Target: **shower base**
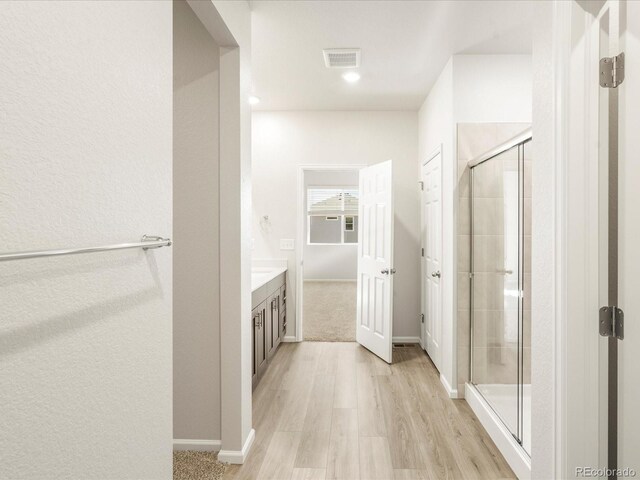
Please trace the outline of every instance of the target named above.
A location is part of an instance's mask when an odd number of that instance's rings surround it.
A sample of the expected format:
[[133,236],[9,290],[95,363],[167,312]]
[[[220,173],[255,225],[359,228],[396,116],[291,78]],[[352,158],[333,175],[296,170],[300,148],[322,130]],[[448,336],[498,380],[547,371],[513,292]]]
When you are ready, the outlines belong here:
[[[530,448],[531,426],[531,394],[530,385],[525,385],[523,394],[524,412],[528,412],[523,417],[523,438],[527,440],[521,446],[516,440],[509,429],[495,411],[497,408],[505,419],[515,419],[517,406],[516,395],[516,386],[500,384],[490,385],[475,385],[469,383],[465,384],[465,399],[506,460],[509,465],[520,480],[531,479],[531,457],[523,447]],[[487,401],[487,397],[491,399],[492,405]]]
[[[507,425],[512,432],[516,433],[517,413],[517,385],[513,384],[479,384],[475,386],[489,404]],[[523,420],[522,445],[526,452],[530,454],[531,448],[531,384],[523,385]]]

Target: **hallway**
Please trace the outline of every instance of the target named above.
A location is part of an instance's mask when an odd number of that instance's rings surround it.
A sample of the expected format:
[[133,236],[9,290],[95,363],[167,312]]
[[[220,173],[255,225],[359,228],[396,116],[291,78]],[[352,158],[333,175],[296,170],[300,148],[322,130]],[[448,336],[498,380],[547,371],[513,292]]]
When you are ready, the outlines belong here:
[[509,467],[464,400],[448,399],[438,377],[438,373],[424,352],[417,346],[397,347],[393,349],[394,364],[389,366],[356,343],[334,343],[305,342],[283,344],[253,396],[253,422],[257,437],[246,463],[241,466],[230,466],[224,478],[228,480],[266,479],[436,479],[515,478]]

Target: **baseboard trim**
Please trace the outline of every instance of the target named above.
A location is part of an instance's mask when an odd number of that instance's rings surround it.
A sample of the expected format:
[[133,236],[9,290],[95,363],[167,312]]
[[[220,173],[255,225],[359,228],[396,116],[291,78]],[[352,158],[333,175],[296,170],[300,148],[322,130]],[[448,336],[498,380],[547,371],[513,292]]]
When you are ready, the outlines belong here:
[[392,337],[392,343],[406,343],[417,344],[421,344],[421,340],[420,337],[414,336],[394,336],[396,337]]
[[218,452],[221,448],[221,441],[219,440],[190,439],[173,439],[173,451],[184,451],[188,450],[197,451],[211,451]]
[[453,399],[455,399],[459,398],[457,389],[453,389],[446,378],[443,374],[440,374],[440,380],[444,387],[447,392],[448,396]]
[[287,343],[291,343],[296,342],[298,341],[296,337],[297,336],[285,336],[282,340],[282,342]]
[[252,428],[242,448],[243,449],[239,451],[225,450],[220,450],[218,454],[218,460],[222,462],[233,464],[242,464],[245,462],[252,445],[255,439],[255,430]]

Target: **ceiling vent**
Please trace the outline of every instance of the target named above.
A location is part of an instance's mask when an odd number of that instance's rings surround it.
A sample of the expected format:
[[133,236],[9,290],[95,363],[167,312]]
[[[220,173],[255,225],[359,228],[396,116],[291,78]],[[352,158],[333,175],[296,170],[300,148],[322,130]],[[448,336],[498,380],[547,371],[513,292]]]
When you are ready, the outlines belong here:
[[324,49],[323,53],[325,64],[327,68],[356,68],[360,66],[360,49],[355,48],[337,48],[335,49]]

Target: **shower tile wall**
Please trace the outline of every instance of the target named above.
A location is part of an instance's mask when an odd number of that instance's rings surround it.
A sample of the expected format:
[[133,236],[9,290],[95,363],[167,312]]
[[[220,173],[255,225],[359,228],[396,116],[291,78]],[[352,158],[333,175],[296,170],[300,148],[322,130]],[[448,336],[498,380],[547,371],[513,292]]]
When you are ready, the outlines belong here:
[[[513,137],[531,125],[526,123],[466,123],[457,125],[457,145],[458,173],[457,184],[459,205],[458,206],[457,264],[458,268],[457,283],[457,354],[458,392],[464,392],[464,384],[470,380],[470,278],[470,235],[471,231],[470,192],[470,178],[468,164],[470,160]],[[476,351],[476,366],[499,362],[508,365],[516,364],[516,350],[499,344],[496,340],[493,347]],[[488,340],[496,339],[502,327],[502,319],[495,315],[488,326],[486,321],[478,321],[476,325],[483,325],[485,330],[476,331],[476,335],[488,336]],[[484,246],[487,250],[480,258],[487,258],[496,253],[493,249],[503,249],[503,243],[486,241]],[[524,315],[525,331],[525,347],[530,348],[530,311]],[[504,300],[500,289],[493,288],[500,295],[492,296],[489,302]],[[500,207],[494,201],[488,215],[497,214]],[[525,287],[530,284],[530,265],[525,264],[525,270],[528,274],[529,281],[525,281]],[[525,205],[530,219],[531,204],[530,199]],[[525,371],[525,382],[528,382],[528,375]],[[525,309],[530,307],[530,303],[525,303]],[[527,238],[530,246],[530,230]],[[529,163],[529,186],[531,168]],[[508,358],[511,354],[515,358]]]

